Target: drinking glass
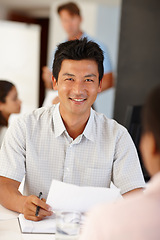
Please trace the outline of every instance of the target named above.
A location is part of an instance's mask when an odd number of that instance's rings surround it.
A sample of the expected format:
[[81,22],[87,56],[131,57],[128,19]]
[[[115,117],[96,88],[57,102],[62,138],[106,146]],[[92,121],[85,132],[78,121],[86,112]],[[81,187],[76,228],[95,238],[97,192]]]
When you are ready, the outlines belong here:
[[81,214],[80,212],[74,211],[60,211],[56,213],[56,230],[55,239],[58,240],[78,240],[80,232]]

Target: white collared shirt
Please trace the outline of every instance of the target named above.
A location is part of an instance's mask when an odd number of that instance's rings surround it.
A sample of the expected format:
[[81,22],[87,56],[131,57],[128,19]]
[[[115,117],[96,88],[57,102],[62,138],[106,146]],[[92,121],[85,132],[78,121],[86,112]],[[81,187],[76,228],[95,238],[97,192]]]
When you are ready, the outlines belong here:
[[98,113],[91,109],[91,114],[83,133],[74,140],[68,135],[59,112],[59,104],[46,108],[42,108],[35,110],[32,114],[28,114],[16,120],[9,128],[6,134],[0,153],[0,175],[13,179],[17,181],[21,182],[25,174],[25,193],[37,195],[41,190],[43,193],[43,198],[47,196],[52,179],[56,179],[65,182],[82,186],[109,187],[112,181],[120,189],[122,194],[135,188],[144,187],[144,181],[135,147],[126,129],[113,120],[106,118],[105,115]]

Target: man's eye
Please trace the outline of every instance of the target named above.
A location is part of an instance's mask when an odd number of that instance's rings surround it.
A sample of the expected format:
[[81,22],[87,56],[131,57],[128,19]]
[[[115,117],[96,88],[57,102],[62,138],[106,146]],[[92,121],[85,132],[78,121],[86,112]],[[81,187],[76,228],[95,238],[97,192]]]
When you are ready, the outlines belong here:
[[89,82],[93,82],[93,80],[91,79],[87,79],[84,81]]
[[71,81],[75,80],[72,78],[67,78],[66,80]]

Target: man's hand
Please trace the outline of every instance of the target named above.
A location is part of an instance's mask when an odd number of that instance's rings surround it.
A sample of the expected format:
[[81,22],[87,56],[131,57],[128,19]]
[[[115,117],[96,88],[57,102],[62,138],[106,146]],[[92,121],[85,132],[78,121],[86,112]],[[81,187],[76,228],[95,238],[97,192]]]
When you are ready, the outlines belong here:
[[[47,216],[51,216],[53,213],[49,205],[47,205],[45,199],[40,200],[37,196],[32,195],[28,196],[23,196],[18,190],[20,183],[21,182],[15,181],[15,180],[0,176],[0,204],[9,209],[16,212],[23,213],[25,218],[29,220],[38,221],[42,219]],[[35,215],[37,206],[41,207],[40,208],[39,215],[36,217]]]
[[[41,220],[45,217],[47,216],[51,216],[53,213],[50,206],[46,204],[45,199],[40,200],[37,196],[31,195],[27,197],[25,197],[24,205],[23,206],[22,213],[23,213],[25,218],[29,220],[37,221]],[[38,216],[35,215],[37,206],[41,207],[40,208]]]

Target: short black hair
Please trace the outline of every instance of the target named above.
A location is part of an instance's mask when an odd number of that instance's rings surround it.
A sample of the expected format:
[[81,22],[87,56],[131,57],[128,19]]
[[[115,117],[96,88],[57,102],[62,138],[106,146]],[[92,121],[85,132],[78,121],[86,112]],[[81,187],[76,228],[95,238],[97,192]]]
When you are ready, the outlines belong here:
[[80,10],[78,6],[73,2],[70,2],[63,4],[58,7],[57,10],[57,11],[59,15],[62,10],[67,10],[70,14],[71,15],[76,15],[81,16]]
[[160,101],[160,85],[159,85],[155,88],[154,88],[148,96],[145,103],[142,112],[142,116],[143,130],[144,134],[146,132],[150,132],[153,134],[156,144],[157,151],[160,152],[160,109],[159,105]]
[[53,75],[56,80],[57,81],[58,81],[58,77],[61,67],[62,61],[67,59],[76,60],[85,60],[85,59],[89,60],[93,60],[97,63],[98,67],[99,77],[99,83],[103,77],[104,72],[103,63],[104,57],[102,49],[100,48],[98,44],[92,41],[90,41],[86,38],[82,38],[84,39],[68,41],[60,44],[57,47],[57,49],[55,53],[53,65],[52,70]]

